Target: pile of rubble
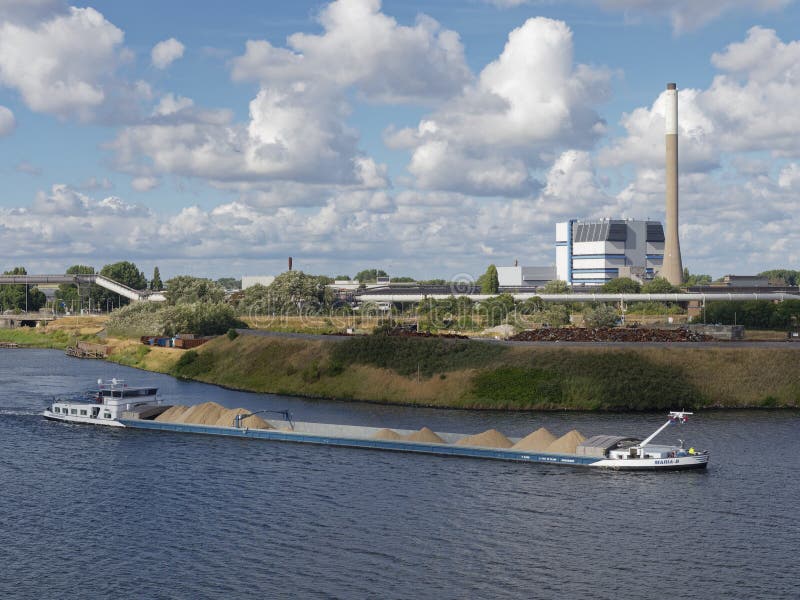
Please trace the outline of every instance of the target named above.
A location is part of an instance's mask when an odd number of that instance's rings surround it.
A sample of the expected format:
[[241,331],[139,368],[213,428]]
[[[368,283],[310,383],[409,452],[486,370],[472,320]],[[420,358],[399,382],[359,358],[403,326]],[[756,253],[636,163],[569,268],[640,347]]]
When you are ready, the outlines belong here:
[[411,331],[405,328],[396,328],[386,332],[386,335],[394,337],[424,337],[429,338],[434,337],[439,338],[462,339],[469,339],[468,336],[458,334],[446,333],[436,333]]
[[514,341],[613,342],[706,342],[714,339],[710,336],[684,328],[674,329],[626,328],[544,328],[542,329],[524,331],[508,339]]

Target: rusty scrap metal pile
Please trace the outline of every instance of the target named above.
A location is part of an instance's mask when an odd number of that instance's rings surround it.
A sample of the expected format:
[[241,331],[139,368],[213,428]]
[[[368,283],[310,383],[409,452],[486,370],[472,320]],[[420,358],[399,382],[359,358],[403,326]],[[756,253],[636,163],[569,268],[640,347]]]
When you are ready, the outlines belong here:
[[508,339],[514,341],[613,342],[704,342],[714,340],[711,336],[687,329],[613,328],[544,328],[540,329],[524,331]]

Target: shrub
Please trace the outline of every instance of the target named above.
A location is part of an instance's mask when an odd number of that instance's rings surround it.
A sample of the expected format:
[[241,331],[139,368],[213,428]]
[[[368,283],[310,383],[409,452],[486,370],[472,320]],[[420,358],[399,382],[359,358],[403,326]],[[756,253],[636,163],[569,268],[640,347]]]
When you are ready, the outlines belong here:
[[557,406],[562,405],[562,394],[559,380],[554,373],[534,368],[514,367],[502,367],[497,369],[483,372],[477,375],[473,382],[474,392],[479,398],[489,400],[501,406],[512,406],[517,407],[534,406],[538,407]]
[[210,371],[213,366],[213,357],[211,353],[199,353],[194,350],[189,350],[182,354],[182,355],[171,371],[173,375],[180,378],[195,378],[204,373]]
[[112,335],[127,337],[174,335],[178,333],[193,333],[199,335],[215,335],[224,334],[232,328],[241,328],[247,326],[237,319],[232,308],[224,304],[215,304],[199,303],[168,306],[151,302],[139,302],[124,308],[114,313],[107,323],[108,332]]
[[365,364],[393,370],[407,376],[419,372],[429,378],[434,374],[468,368],[484,367],[487,363],[497,359],[507,352],[508,347],[481,342],[435,338],[409,338],[385,336],[351,337],[333,346],[331,358],[333,364]]
[[617,323],[618,317],[617,310],[613,307],[606,304],[601,304],[593,308],[588,308],[583,311],[584,323],[589,327],[612,327]]

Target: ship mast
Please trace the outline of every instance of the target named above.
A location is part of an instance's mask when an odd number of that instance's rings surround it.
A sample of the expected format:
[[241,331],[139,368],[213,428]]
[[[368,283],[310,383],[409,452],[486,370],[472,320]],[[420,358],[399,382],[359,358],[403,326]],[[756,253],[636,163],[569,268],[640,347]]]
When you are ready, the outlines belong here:
[[663,425],[643,441],[638,447],[643,448],[672,423],[676,421],[685,421],[687,415],[691,415],[694,413],[681,411],[671,411],[669,414],[669,420]]

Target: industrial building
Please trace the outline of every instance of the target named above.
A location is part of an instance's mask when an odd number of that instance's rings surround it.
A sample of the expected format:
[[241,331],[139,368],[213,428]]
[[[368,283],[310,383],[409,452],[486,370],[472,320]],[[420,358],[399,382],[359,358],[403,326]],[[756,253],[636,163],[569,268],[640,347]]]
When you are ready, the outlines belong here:
[[661,270],[664,253],[665,234],[662,225],[659,221],[617,220],[606,219],[583,221],[574,219],[556,224],[556,278],[565,281],[571,285],[599,286],[616,277],[630,277],[645,281],[651,279]]
[[242,282],[241,289],[244,290],[250,287],[257,285],[268,286],[272,284],[275,279],[275,276],[251,276],[243,275],[242,278]]
[[499,287],[501,291],[521,291],[527,288],[535,288],[540,287],[556,278],[556,272],[553,266],[526,267],[517,265],[506,267],[501,266],[497,268]]

